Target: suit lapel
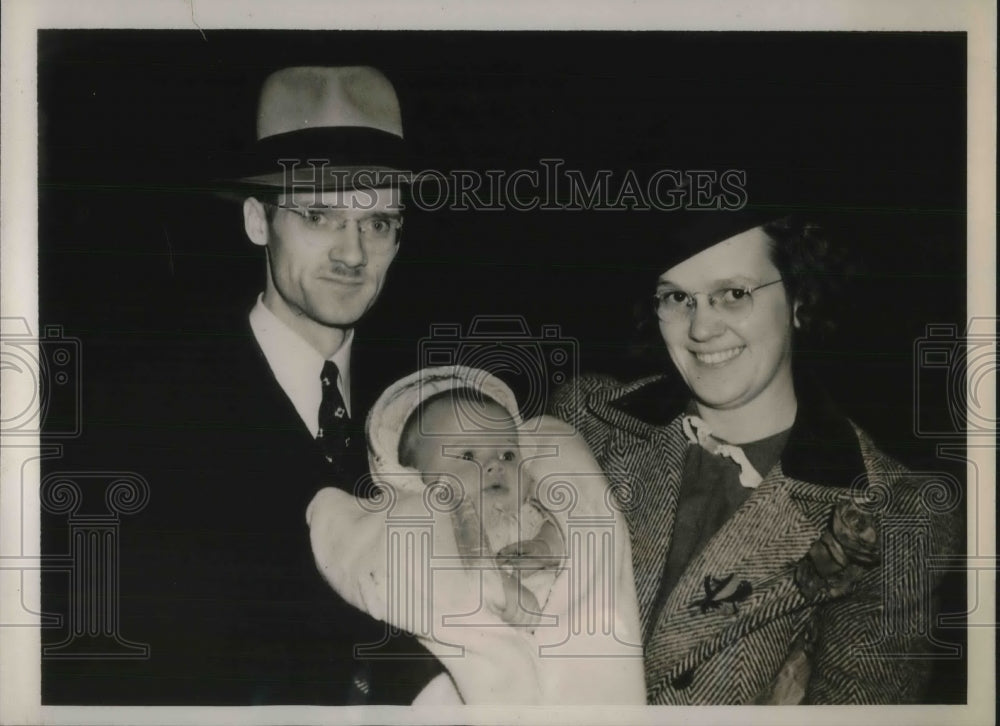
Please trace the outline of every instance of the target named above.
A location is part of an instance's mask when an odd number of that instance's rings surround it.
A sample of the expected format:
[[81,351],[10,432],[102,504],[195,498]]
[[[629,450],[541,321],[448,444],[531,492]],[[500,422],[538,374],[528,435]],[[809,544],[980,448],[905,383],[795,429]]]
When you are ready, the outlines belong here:
[[[279,448],[285,461],[294,462],[297,468],[309,472],[308,487],[305,492],[310,498],[318,486],[335,486],[354,494],[369,492],[365,426],[368,411],[381,390],[384,380],[385,356],[355,336],[352,345],[350,378],[351,420],[349,430],[349,443],[343,464],[343,476],[334,476],[317,443],[301,419],[291,400],[278,382],[248,324],[244,324],[237,358],[245,363],[241,367],[247,379],[242,388],[256,392],[248,401],[247,420],[266,422],[271,433],[262,443],[272,450]],[[280,448],[272,435],[282,434]]]
[[247,392],[232,403],[233,408],[228,414],[235,423],[232,436],[240,439],[249,461],[255,461],[254,469],[258,471],[274,471],[276,486],[280,482],[287,492],[297,494],[283,498],[292,507],[301,507],[304,517],[304,508],[323,479],[326,468],[321,451],[291,401],[278,382],[255,338],[250,334],[231,352],[237,362],[227,377],[233,390]]

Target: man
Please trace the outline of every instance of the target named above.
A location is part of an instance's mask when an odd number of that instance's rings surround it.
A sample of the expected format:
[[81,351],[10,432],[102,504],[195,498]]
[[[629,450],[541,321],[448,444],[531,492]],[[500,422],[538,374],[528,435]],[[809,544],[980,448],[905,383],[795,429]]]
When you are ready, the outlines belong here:
[[[88,408],[88,431],[72,462],[131,471],[148,482],[149,504],[121,523],[119,613],[111,645],[83,660],[67,659],[66,632],[50,633],[43,656],[43,703],[207,705],[410,703],[441,666],[411,638],[387,638],[384,626],[342,601],[319,577],[310,548],[304,512],[315,491],[328,485],[365,495],[366,460],[361,427],[369,404],[395,372],[384,355],[372,362],[354,338],[354,328],[377,299],[400,243],[403,151],[400,111],[393,85],[378,71],[362,67],[299,67],[276,71],[263,84],[258,109],[257,143],[242,174],[227,188],[242,193],[245,234],[266,253],[266,281],[253,309],[241,301],[239,313],[208,336],[181,336],[170,346],[158,341],[136,357],[126,376],[94,391],[95,407]],[[46,574],[46,610],[64,614],[74,626],[68,605],[94,593],[67,589],[65,579]],[[61,529],[47,527],[48,552],[59,552]],[[148,658],[121,658],[148,644]]]

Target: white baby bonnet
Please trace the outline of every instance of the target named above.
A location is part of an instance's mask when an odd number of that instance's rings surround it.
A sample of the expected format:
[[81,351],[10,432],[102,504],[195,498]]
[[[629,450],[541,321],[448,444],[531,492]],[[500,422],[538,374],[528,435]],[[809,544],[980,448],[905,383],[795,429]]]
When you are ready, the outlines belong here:
[[422,402],[435,394],[452,389],[471,388],[494,400],[507,410],[516,426],[521,426],[522,421],[514,394],[506,384],[485,370],[462,366],[426,367],[397,381],[383,392],[371,409],[367,419],[366,428],[371,473],[376,481],[384,480],[400,489],[421,492],[425,487],[416,469],[400,464],[398,454],[400,440],[405,423]]

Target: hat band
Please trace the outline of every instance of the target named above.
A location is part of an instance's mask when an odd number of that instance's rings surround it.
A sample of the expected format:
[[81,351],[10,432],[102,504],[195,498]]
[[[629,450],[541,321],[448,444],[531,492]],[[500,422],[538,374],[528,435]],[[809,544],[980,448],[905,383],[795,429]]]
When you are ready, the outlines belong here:
[[404,142],[401,138],[391,133],[367,127],[316,127],[287,132],[266,137],[257,141],[248,159],[247,170],[242,176],[246,178],[275,174],[280,175],[310,176],[312,172],[306,169],[295,171],[300,166],[307,166],[311,160],[325,160],[328,168],[353,169],[392,169],[403,170],[407,168],[407,156]]

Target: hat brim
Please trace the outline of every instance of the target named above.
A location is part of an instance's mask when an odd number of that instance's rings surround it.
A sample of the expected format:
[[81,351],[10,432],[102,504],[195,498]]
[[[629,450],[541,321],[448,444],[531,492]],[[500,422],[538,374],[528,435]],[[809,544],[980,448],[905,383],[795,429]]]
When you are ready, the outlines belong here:
[[256,194],[270,194],[307,191],[330,191],[402,187],[412,182],[407,149],[402,138],[390,133],[369,127],[321,127],[301,129],[259,139],[247,152],[236,155],[235,159],[213,184],[213,190],[225,197],[242,198]]
[[235,180],[233,186],[257,189],[268,189],[279,192],[308,191],[313,189],[328,191],[385,188],[397,187],[412,183],[413,175],[410,171],[388,167],[329,165],[316,166],[306,165],[295,169],[294,173],[284,171],[267,173]]

